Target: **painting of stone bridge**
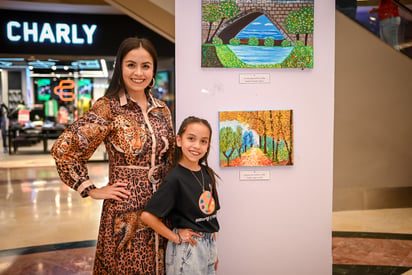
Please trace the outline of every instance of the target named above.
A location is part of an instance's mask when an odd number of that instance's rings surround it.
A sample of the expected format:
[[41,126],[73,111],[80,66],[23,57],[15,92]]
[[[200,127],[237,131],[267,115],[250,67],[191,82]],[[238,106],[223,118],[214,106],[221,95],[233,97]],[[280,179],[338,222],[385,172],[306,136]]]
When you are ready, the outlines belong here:
[[202,0],[202,44],[201,67],[240,68],[313,68],[314,0],[206,0]]

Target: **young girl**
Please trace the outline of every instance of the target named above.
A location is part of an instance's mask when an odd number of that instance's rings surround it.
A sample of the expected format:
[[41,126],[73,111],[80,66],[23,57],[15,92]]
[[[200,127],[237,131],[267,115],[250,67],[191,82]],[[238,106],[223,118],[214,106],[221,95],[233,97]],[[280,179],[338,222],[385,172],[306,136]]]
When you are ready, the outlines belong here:
[[[141,216],[141,220],[161,235],[169,240],[166,252],[166,274],[171,275],[176,274],[198,275],[215,274],[215,267],[217,263],[216,237],[219,227],[216,213],[220,207],[216,188],[215,173],[207,164],[207,157],[209,152],[212,130],[210,125],[206,120],[191,116],[183,121],[176,137],[176,147],[174,159],[174,167],[166,176],[163,183],[147,204]],[[172,222],[173,230],[169,229],[160,219],[166,217]]]

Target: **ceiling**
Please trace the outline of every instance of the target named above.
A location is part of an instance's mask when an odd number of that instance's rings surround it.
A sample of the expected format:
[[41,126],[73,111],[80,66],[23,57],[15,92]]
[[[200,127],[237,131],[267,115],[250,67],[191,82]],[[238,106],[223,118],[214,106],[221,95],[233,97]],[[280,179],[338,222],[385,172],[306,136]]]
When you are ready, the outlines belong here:
[[30,60],[30,59],[20,57],[12,58],[4,58],[0,57],[0,68],[15,69],[29,69],[31,77],[43,76],[60,77],[72,77],[76,76],[83,77],[102,77],[107,78],[109,74],[109,70],[113,67],[114,62],[110,59],[95,59],[73,60],[59,60],[54,58]]
[[[75,13],[112,14],[125,14],[136,20],[142,24],[156,32],[172,42],[174,42],[175,36],[174,30],[175,24],[174,20],[175,12],[175,0],[28,0],[22,1],[0,0],[0,9],[10,9],[36,11],[42,11]],[[357,6],[371,6],[378,5],[379,0],[357,0]],[[405,5],[412,4],[412,0],[397,0]]]

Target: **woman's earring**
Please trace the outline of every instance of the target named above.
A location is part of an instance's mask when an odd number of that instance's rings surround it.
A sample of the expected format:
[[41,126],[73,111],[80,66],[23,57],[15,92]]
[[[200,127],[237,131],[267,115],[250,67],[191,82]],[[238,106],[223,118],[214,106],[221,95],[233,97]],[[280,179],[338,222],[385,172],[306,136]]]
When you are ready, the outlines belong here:
[[155,79],[154,77],[148,87],[150,88],[150,89],[154,87],[155,83]]

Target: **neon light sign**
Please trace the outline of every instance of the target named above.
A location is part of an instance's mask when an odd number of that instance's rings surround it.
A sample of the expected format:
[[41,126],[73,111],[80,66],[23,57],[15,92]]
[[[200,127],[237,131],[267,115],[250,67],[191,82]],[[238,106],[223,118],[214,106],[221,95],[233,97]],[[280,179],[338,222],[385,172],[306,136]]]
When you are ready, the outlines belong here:
[[59,44],[63,43],[70,44],[93,44],[93,37],[98,26],[94,24],[90,25],[84,24],[80,26],[77,24],[73,24],[57,23],[53,25],[49,23],[40,24],[36,22],[28,23],[30,22],[25,22],[9,21],[7,24],[7,38],[13,42],[18,42],[20,41],[36,43],[45,43],[47,42],[55,44]]
[[74,92],[72,90],[75,86],[75,82],[72,80],[61,80],[58,86],[54,87],[53,92],[57,95],[59,96],[60,100],[65,101],[73,101],[75,98]]

